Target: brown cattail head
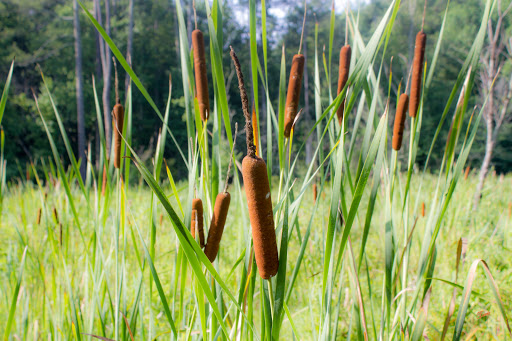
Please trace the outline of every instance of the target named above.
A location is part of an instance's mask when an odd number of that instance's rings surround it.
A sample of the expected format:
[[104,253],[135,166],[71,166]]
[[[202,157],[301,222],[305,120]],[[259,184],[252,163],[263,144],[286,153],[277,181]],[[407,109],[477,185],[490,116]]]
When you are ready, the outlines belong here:
[[425,204],[426,203],[422,202],[421,209],[421,216],[424,217],[425,217]]
[[204,237],[203,214],[203,209],[202,200],[198,198],[194,198],[192,201],[192,210],[191,231],[192,235],[195,239],[195,232],[196,230],[199,234],[200,247],[203,248],[205,245]]
[[213,263],[218,253],[220,243],[224,229],[225,224],[230,203],[230,194],[227,192],[222,192],[217,195],[215,203],[214,210],[208,234],[208,237],[205,249],[204,251],[209,260]]
[[470,172],[470,168],[469,164],[466,168],[464,176],[464,180],[467,180],[468,177]]
[[[338,87],[337,94],[339,95],[342,91],[346,84],[348,80],[350,67],[351,57],[351,49],[350,45],[345,45],[340,49],[339,66],[339,70]],[[344,98],[337,111],[338,120],[341,126],[344,115],[344,108],[345,100]]]
[[512,203],[509,203],[508,206],[508,216],[509,220],[511,218],[512,210]]
[[412,70],[411,88],[410,92],[409,111],[409,115],[412,117],[416,117],[417,112],[419,105],[422,79],[423,73],[424,59],[426,40],[426,35],[423,31],[419,31],[416,37],[414,56]]
[[279,264],[274,222],[271,196],[267,173],[266,165],[263,159],[256,157],[247,156],[243,158],[242,167],[242,173],[247,200],[250,220],[252,228],[252,232],[255,256],[260,276],[264,279],[268,279],[277,273]]
[[315,182],[313,185],[313,195],[314,203],[316,203],[317,199],[317,185]]
[[258,127],[256,114],[254,105],[253,104],[252,113],[252,126],[253,130],[254,144],[256,149],[255,153],[257,154],[255,155],[259,155],[259,148],[258,131]]
[[102,184],[102,188],[101,195],[104,196],[105,196],[106,185],[107,179],[107,171],[105,163],[103,169]]
[[117,103],[114,107],[112,112],[113,118],[113,143],[112,145],[114,149],[114,164],[115,168],[120,168],[121,160],[121,146],[122,140],[121,133],[123,129],[124,119],[124,108],[121,104]]
[[208,121],[210,109],[209,104],[209,97],[208,88],[207,71],[205,57],[205,51],[203,33],[197,29],[192,32],[192,41],[194,60],[195,81],[196,87],[196,93],[199,105],[200,116],[203,121]]
[[42,208],[39,208],[38,211],[36,220],[36,224],[39,225],[41,221],[42,212]]
[[288,86],[287,96],[285,110],[284,133],[284,137],[289,137],[294,122],[297,114],[300,96],[303,73],[305,60],[304,55],[298,54],[293,57]]
[[59,224],[59,218],[58,213],[56,207],[53,208],[53,213],[56,225],[57,224]]
[[392,147],[395,151],[399,151],[401,149],[403,136],[404,125],[405,121],[409,98],[407,94],[404,93],[400,95],[395,116],[394,127],[393,132]]

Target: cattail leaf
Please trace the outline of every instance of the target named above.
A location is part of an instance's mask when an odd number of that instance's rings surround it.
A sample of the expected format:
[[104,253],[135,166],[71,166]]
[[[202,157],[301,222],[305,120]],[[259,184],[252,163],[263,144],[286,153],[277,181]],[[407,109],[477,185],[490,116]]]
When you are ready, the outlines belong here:
[[18,271],[17,281],[13,293],[9,310],[9,312],[4,331],[3,340],[9,340],[10,331],[12,327],[14,321],[14,317],[17,305],[18,298],[21,285],[22,277],[24,269],[25,257],[27,252],[28,246],[26,246],[23,253]]
[[504,311],[503,303],[501,299],[498,287],[494,279],[486,262],[481,259],[477,259],[472,264],[469,270],[467,279],[461,299],[457,316],[454,333],[453,340],[460,340],[464,323],[468,308],[471,291],[474,281],[476,278],[476,272],[479,264],[483,269],[491,290],[498,306],[507,328],[509,336],[512,337],[512,333],[505,310]]
[[12,78],[13,70],[15,61],[13,60],[11,64],[5,84],[0,101],[0,124],[1,124],[3,117],[7,101],[7,99],[9,91]]
[[[61,118],[52,96],[49,90],[43,73],[41,68],[39,68],[44,87],[49,98],[61,133],[62,138],[74,171],[83,194],[86,199],[86,202],[89,203],[88,196],[88,191],[86,191],[82,177],[80,172],[78,163],[76,159]],[[86,160],[81,160],[82,162],[86,162]]]

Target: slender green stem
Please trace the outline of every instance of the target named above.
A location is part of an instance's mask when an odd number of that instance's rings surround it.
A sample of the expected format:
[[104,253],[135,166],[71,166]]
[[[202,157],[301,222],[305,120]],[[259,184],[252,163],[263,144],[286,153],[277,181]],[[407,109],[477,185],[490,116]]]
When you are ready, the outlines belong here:
[[267,280],[268,285],[269,299],[271,311],[271,318],[273,318],[274,312],[274,300],[273,291],[272,287],[271,278]]

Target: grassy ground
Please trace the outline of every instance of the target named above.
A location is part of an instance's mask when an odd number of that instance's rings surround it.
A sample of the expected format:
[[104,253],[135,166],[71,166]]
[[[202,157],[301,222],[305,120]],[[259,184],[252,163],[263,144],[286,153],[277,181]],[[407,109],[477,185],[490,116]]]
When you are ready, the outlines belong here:
[[[24,247],[28,245],[27,258],[17,306],[13,335],[29,335],[42,339],[48,333],[52,319],[64,340],[70,337],[67,283],[58,255],[52,246],[51,239],[59,240],[61,223],[63,238],[62,251],[70,274],[69,278],[85,324],[92,315],[97,320],[99,311],[89,311],[91,280],[85,266],[85,251],[68,206],[63,188],[58,185],[49,191],[42,207],[41,194],[36,186],[11,185],[5,197],[0,230],[0,250],[1,290],[0,321],[7,320],[12,291],[16,283],[19,263]],[[437,241],[437,261],[426,331],[430,339],[439,339],[454,286],[440,280],[454,281],[457,244],[461,237],[468,239],[468,249],[465,263],[456,282],[463,286],[471,263],[478,258],[486,260],[500,289],[505,311],[512,311],[512,278],[510,197],[512,177],[488,177],[478,213],[473,212],[470,205],[477,177],[471,176],[459,183]],[[318,334],[318,319],[321,301],[323,259],[330,193],[323,193],[318,196],[322,202],[313,222],[311,235],[299,276],[289,304],[290,313],[301,339],[314,339]],[[373,328],[372,312],[379,317],[382,294],[384,251],[383,235],[384,231],[384,196],[381,190],[377,200],[366,251],[367,263],[363,262],[359,277],[365,303],[367,322]],[[126,303],[129,309],[136,297],[141,271],[139,262],[144,252],[133,228],[135,223],[148,243],[150,227],[148,221],[151,191],[144,185],[131,187],[127,195],[127,209],[128,215],[126,257]],[[503,323],[482,271],[478,270],[464,329],[469,339],[474,331],[479,340],[503,334]],[[240,215],[229,214],[221,246],[218,265],[219,273],[233,292],[237,290],[241,271],[230,272],[243,251],[249,226],[244,226]],[[164,214],[157,227],[154,262],[164,289],[174,306],[172,285],[175,267],[177,241],[168,217]],[[169,331],[158,295],[154,289],[152,294],[153,316],[149,314],[149,274],[146,266],[141,306],[144,311],[138,328],[148,329],[152,320],[155,335]],[[335,285],[347,288],[339,298],[340,304],[339,335],[346,335],[351,323],[352,297],[349,293],[348,271],[342,271],[341,280]],[[76,188],[74,192],[90,254],[94,245],[89,239],[94,230],[96,211],[87,212],[86,203]],[[425,217],[419,216],[414,237],[411,242],[410,277],[413,282],[424,226],[430,210],[427,205]],[[112,213],[105,224],[102,238],[104,267],[108,269],[113,263],[114,240],[112,236]],[[363,203],[350,236],[356,258],[359,253],[365,208]],[[299,214],[300,238],[305,234],[313,205],[312,193],[308,193]],[[294,231],[288,249],[288,277],[292,273],[300,246],[299,236]],[[419,197],[421,201],[430,202],[436,177],[428,174]],[[184,306],[190,313],[194,308],[195,301],[191,286],[187,283],[187,288],[183,294]],[[285,316],[281,337],[289,339],[293,330]],[[457,291],[456,308],[448,334],[451,335],[463,287]],[[113,283],[116,274],[112,271],[105,273],[107,283]],[[257,286],[255,293],[255,310],[259,310],[259,291]],[[191,321],[183,320],[176,327],[185,330]],[[112,319],[107,316],[106,331],[113,329]],[[413,181],[412,195],[417,195],[418,179]],[[43,212],[40,226],[36,222],[40,206]],[[233,195],[232,208],[239,205],[237,196]],[[59,224],[54,220],[53,207],[58,213]],[[99,297],[107,306],[108,294]],[[101,334],[99,330],[84,330],[88,333]],[[367,277],[371,279],[372,290],[370,295]],[[376,316],[375,327],[378,331],[379,320]],[[199,333],[199,324],[191,334]],[[187,282],[192,283],[189,271]],[[180,195],[186,196],[185,190]]]

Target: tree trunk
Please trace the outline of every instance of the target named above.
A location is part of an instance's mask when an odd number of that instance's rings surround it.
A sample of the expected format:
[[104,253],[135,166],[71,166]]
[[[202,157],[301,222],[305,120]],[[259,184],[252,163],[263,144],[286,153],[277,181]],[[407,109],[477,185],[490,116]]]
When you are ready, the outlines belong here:
[[73,1],[74,21],[74,35],[75,41],[74,45],[75,49],[75,62],[76,84],[77,115],[77,124],[78,146],[78,159],[81,160],[80,169],[80,174],[83,180],[85,179],[86,173],[86,169],[85,140],[85,118],[84,109],[83,86],[82,63],[82,51],[80,27],[78,4],[76,0]]
[[473,206],[473,210],[477,210],[485,180],[489,170],[490,162],[492,158],[492,154],[494,149],[495,143],[493,136],[493,125],[492,112],[489,110],[487,110],[486,121],[487,135],[486,142],[485,155],[481,167],[479,175],[479,180],[474,197]]
[[[133,36],[134,18],[133,14],[134,8],[134,0],[129,0],[129,26],[128,30],[127,49],[127,58],[128,62],[132,67],[132,63],[133,41]],[[126,74],[125,83],[125,89],[127,93],[128,89],[130,78],[128,73]]]
[[[110,156],[111,136],[112,125],[111,120],[110,99],[111,85],[111,74],[112,64],[110,48],[105,44],[104,45],[103,72],[103,80],[104,80],[102,97],[103,107],[104,123],[105,127],[106,148],[107,158]],[[109,0],[105,0],[105,9],[106,31],[107,35],[111,35],[110,26],[110,11]]]

